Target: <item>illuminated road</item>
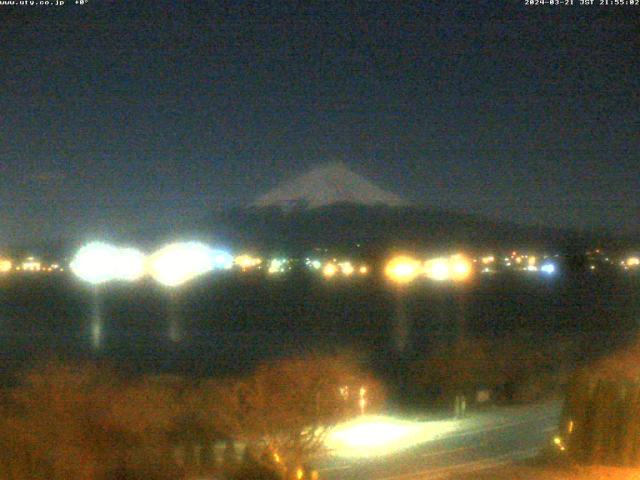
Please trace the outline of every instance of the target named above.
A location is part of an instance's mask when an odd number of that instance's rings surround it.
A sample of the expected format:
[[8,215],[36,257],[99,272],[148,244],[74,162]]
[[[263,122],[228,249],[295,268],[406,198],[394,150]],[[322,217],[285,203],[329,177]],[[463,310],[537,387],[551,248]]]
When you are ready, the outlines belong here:
[[556,430],[559,418],[561,405],[560,401],[549,401],[544,403],[527,406],[497,408],[493,411],[470,415],[453,431],[445,434],[440,438],[409,448],[401,452],[379,458],[335,458],[325,461],[317,466],[321,479],[344,480],[396,480],[464,478],[465,474],[509,463],[535,455],[543,445],[547,445]]

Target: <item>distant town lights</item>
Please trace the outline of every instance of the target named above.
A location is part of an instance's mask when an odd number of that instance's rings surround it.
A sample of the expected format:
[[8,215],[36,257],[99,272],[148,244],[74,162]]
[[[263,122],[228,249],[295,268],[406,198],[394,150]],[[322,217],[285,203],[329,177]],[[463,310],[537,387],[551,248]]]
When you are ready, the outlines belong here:
[[466,256],[459,254],[450,257],[451,269],[450,267],[451,275],[451,279],[454,281],[463,281],[469,278],[472,272],[472,263]]
[[324,277],[326,278],[330,278],[334,276],[338,271],[338,267],[334,264],[330,262],[324,265],[322,272]]
[[262,263],[262,259],[258,258],[259,257],[254,257],[248,254],[238,255],[234,260],[234,263],[243,270],[251,269],[257,267]]
[[213,269],[217,269],[228,270],[232,268],[234,262],[234,258],[229,252],[222,250],[211,250],[212,261],[212,265]]
[[485,265],[492,263],[495,261],[495,257],[493,255],[489,255],[481,258],[481,262]]
[[268,269],[268,273],[271,274],[283,273],[289,261],[285,258],[275,258],[270,261]]
[[5,273],[10,272],[13,266],[12,261],[8,259],[0,259],[0,273]]
[[394,282],[400,284],[411,283],[422,271],[421,263],[417,260],[408,256],[400,255],[391,259],[387,264],[385,268],[385,275]]
[[41,262],[37,260],[33,257],[28,257],[21,265],[21,267],[22,271],[33,272],[38,272],[42,270]]
[[349,276],[353,274],[354,270],[354,268],[350,262],[343,262],[337,265],[340,267],[341,271],[345,276]]
[[640,258],[635,256],[633,257],[629,257],[626,261],[627,268],[628,267],[636,267],[640,265]]
[[447,258],[441,257],[428,260],[424,263],[424,273],[427,278],[436,281],[452,281],[457,282],[467,280],[472,273],[472,261],[464,255],[460,254],[456,254]]
[[555,273],[556,269],[554,264],[550,263],[545,263],[540,267],[540,271],[546,274],[550,275]]
[[424,264],[424,272],[427,277],[432,280],[437,281],[447,281],[450,277],[450,266],[448,258],[434,258],[436,259],[427,260]]

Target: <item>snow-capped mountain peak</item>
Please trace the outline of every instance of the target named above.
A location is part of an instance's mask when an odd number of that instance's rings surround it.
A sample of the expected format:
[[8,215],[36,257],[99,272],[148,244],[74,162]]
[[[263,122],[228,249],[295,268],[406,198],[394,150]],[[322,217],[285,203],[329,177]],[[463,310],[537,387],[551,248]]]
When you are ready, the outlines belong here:
[[293,206],[299,206],[309,208],[315,208],[343,202],[365,205],[376,205],[399,206],[410,204],[397,195],[384,190],[365,178],[351,171],[343,162],[331,162],[317,167],[302,175],[282,184],[257,199],[251,206],[258,207],[278,207],[289,208]]

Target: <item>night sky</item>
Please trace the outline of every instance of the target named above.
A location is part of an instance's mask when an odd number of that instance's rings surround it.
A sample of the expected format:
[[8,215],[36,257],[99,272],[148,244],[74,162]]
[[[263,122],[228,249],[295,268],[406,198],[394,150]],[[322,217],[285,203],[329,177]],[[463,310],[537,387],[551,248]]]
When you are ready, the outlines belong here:
[[80,237],[96,233],[147,227],[169,228],[180,218],[197,218],[214,208],[243,205],[290,177],[327,161],[341,160],[382,186],[420,204],[521,222],[583,228],[606,228],[617,233],[637,232],[640,221],[640,7],[526,7],[523,2],[336,2],[91,1],[83,7],[0,7],[0,244],[63,236]]

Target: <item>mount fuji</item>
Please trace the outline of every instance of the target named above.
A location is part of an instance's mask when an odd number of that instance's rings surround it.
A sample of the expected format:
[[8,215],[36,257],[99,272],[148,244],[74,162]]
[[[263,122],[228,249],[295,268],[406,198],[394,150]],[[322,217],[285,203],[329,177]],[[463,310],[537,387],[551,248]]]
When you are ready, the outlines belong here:
[[372,206],[385,206],[392,207],[409,206],[409,203],[396,194],[384,190],[365,178],[353,172],[344,164],[340,162],[333,162],[318,167],[275,188],[257,199],[251,206],[260,208],[271,207],[291,208],[292,207],[315,208],[344,203]]
[[496,220],[475,215],[449,211],[433,206],[413,204],[352,171],[344,163],[326,163],[285,182],[243,207],[216,209],[200,222],[197,231],[214,232],[220,238],[242,248],[259,248],[275,252],[307,252],[316,247],[351,248],[355,245],[366,245],[370,252],[385,252],[389,249],[462,249],[539,248],[554,250],[565,247],[578,250],[591,243],[590,236],[577,232],[532,225],[521,225],[502,220]]

